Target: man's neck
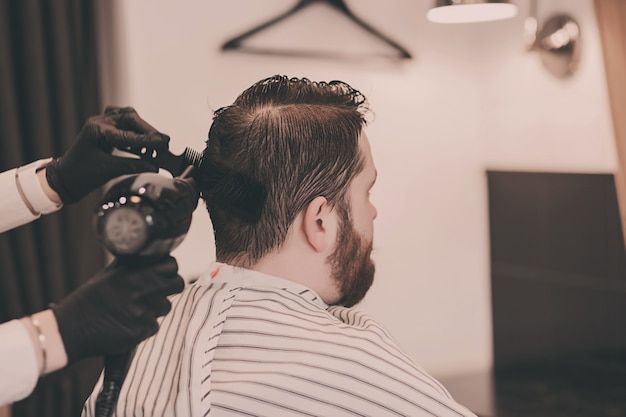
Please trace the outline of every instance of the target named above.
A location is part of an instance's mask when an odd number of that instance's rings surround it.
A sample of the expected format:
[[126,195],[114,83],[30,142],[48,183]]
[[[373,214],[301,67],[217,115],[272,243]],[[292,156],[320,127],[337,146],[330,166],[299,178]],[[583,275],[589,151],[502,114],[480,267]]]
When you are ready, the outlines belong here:
[[280,253],[274,253],[267,255],[254,265],[247,267],[248,269],[296,282],[309,288],[318,294],[326,304],[332,304],[336,302],[339,296],[331,277],[330,267],[325,260],[314,256],[304,256],[301,254],[292,253],[287,249],[283,248]]

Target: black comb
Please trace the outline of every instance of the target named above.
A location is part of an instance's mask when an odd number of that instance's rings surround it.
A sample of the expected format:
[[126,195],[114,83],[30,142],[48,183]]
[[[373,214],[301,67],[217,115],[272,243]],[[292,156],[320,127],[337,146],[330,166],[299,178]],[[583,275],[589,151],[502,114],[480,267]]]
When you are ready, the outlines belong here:
[[168,150],[160,150],[160,151],[146,147],[127,147],[120,150],[137,155],[142,159],[150,162],[158,167],[166,170],[171,173],[173,177],[180,177],[186,169],[191,166],[196,168],[199,166],[201,159],[201,154],[198,152],[190,148],[186,147],[181,155],[176,155]]

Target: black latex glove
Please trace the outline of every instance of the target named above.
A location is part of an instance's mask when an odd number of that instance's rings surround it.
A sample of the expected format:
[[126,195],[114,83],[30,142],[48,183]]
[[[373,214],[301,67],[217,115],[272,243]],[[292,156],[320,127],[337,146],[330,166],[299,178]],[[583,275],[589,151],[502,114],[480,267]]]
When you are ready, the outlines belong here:
[[123,149],[128,146],[139,147],[145,146],[158,151],[167,149],[170,137],[161,133],[141,118],[131,106],[123,108],[108,106],[103,114],[89,118],[80,131],[74,144],[64,155],[51,161],[46,167],[46,177],[50,186],[60,197],[62,202],[66,204],[74,203],[94,189],[99,187],[111,179],[127,174],[133,174],[143,172],[157,172],[158,168],[149,162],[140,159],[111,156],[113,148]]
[[168,314],[172,306],[166,296],[180,292],[184,287],[184,281],[177,275],[178,267],[174,258],[168,256],[156,262],[143,266],[120,262],[116,260],[57,304],[52,306],[70,363],[86,357],[114,354],[130,350],[140,342],[158,331],[157,317]]

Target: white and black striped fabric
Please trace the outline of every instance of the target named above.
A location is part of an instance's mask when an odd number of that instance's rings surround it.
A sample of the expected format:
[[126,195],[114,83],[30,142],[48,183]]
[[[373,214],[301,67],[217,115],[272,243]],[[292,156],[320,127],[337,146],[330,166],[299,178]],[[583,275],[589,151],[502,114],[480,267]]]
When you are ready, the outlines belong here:
[[[115,416],[177,416],[204,417],[253,416],[257,417],[300,416],[418,416],[464,417],[475,415],[454,401],[444,387],[420,368],[403,352],[385,329],[373,319],[355,309],[327,306],[314,292],[299,284],[253,271],[215,263],[208,273],[174,297],[172,310],[162,321],[160,331],[138,347],[121,391]],[[100,380],[83,409],[83,417],[94,417],[95,400],[101,386]]]

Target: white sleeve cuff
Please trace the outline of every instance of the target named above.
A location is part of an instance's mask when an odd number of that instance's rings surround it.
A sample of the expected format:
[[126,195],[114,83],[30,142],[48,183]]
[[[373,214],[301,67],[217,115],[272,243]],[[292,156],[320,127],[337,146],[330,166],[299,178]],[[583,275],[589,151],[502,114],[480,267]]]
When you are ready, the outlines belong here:
[[37,358],[35,349],[31,339],[27,331],[22,324],[17,320],[13,320],[0,325],[0,359],[0,406],[20,400],[29,395],[34,389],[38,380]]
[[42,188],[36,173],[38,169],[42,167],[53,159],[49,158],[36,161],[17,169],[16,174],[16,180],[19,181],[19,185],[25,197],[29,201],[25,202],[30,205],[34,211],[33,215],[46,214],[56,211],[61,208],[63,204],[54,202],[49,199]]

